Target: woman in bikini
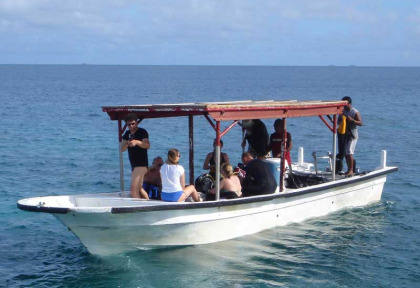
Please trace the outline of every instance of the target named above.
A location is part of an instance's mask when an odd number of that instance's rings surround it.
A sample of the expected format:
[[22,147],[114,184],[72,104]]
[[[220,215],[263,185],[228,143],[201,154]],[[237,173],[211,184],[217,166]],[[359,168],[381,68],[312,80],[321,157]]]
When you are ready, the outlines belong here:
[[[212,176],[213,180],[215,180],[215,174],[216,168],[215,164],[216,160],[215,158],[216,155],[215,150],[212,152],[208,153],[204,162],[203,167],[204,170],[210,170],[209,174]],[[221,166],[225,163],[229,164],[229,158],[227,154],[222,152],[220,154],[220,164]],[[221,148],[223,147],[223,142],[224,141],[220,140]],[[214,140],[213,146],[215,149],[216,140]]]
[[[233,173],[233,169],[231,165],[227,163],[226,163],[222,165],[221,170],[222,176],[225,178],[221,180],[220,185],[220,197],[223,198],[230,199],[234,199],[238,198],[242,196],[242,192],[241,191],[242,189],[240,181],[238,177]],[[215,195],[216,191],[214,187],[210,192],[210,194]]]

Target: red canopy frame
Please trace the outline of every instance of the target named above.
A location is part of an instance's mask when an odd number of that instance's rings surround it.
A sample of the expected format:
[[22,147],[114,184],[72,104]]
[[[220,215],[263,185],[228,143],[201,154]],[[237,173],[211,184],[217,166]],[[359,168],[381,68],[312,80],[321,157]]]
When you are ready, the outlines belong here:
[[[101,108],[109,115],[110,119],[118,121],[118,137],[121,148],[122,135],[127,127],[121,123],[127,114],[134,113],[138,116],[139,124],[143,119],[152,118],[181,117],[188,117],[189,135],[189,155],[190,183],[194,184],[194,129],[193,116],[204,116],[216,132],[216,191],[219,191],[220,182],[220,139],[241,120],[282,118],[303,117],[318,116],[333,133],[333,171],[335,170],[337,115],[341,114],[344,107],[348,101],[323,100],[309,101],[288,100],[280,101],[271,100],[259,101],[246,100],[245,101],[195,103],[165,104],[130,105],[128,106],[105,106]],[[285,170],[284,155],[282,155],[280,177],[280,191],[283,191],[284,176]],[[120,187],[122,192],[124,191],[123,170],[123,159],[121,149],[120,150]],[[233,121],[228,127],[221,131],[220,126],[220,121]],[[333,126],[332,128],[322,116],[333,115]],[[284,132],[286,135],[286,121],[284,121]],[[215,200],[219,200],[219,192],[218,192]],[[335,173],[333,173],[333,180],[335,180]]]

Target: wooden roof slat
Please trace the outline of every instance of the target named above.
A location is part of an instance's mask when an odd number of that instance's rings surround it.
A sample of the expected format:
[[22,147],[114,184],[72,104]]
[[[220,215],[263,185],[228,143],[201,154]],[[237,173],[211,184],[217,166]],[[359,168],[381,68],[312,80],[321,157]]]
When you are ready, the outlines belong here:
[[193,103],[154,104],[138,105],[112,106],[104,106],[103,111],[108,113],[112,121],[113,120],[123,119],[128,113],[136,113],[139,117],[144,118],[178,117],[192,115],[209,115],[216,121],[229,120],[258,119],[269,118],[300,117],[316,116],[336,114],[340,113],[347,102],[346,101],[324,100],[313,100],[309,101],[289,100],[278,101],[274,100],[246,100],[244,101],[237,101],[215,102]]

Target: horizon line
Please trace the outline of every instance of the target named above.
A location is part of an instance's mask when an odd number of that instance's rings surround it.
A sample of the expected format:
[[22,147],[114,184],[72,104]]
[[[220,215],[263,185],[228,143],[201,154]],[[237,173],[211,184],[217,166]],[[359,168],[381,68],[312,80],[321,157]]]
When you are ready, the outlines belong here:
[[62,63],[59,64],[55,63],[0,63],[0,66],[14,65],[19,66],[19,65],[23,66],[27,65],[36,66],[36,65],[43,66],[194,66],[201,67],[199,66],[224,67],[332,67],[330,68],[337,67],[343,68],[347,67],[370,68],[420,68],[420,66],[386,65],[371,65],[373,66],[365,65],[357,65],[353,64],[345,65],[336,65],[332,64],[326,65],[272,65],[262,64],[258,65],[250,64],[96,64],[82,63],[78,64]]

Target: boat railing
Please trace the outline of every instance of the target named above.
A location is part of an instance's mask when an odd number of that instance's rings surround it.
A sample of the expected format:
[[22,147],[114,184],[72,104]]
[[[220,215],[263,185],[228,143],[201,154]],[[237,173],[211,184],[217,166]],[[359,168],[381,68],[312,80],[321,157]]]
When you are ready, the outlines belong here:
[[318,160],[323,159],[327,159],[328,163],[328,167],[329,165],[327,172],[331,172],[331,174],[333,170],[332,159],[332,155],[330,151],[327,152],[327,155],[323,155],[321,156],[316,154],[318,153],[314,151],[313,153],[312,151],[312,156],[314,160],[315,172],[316,175],[318,175]]

